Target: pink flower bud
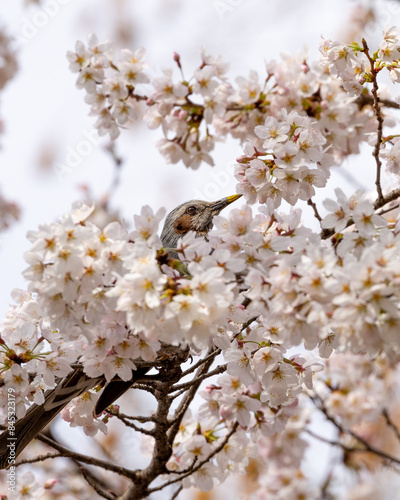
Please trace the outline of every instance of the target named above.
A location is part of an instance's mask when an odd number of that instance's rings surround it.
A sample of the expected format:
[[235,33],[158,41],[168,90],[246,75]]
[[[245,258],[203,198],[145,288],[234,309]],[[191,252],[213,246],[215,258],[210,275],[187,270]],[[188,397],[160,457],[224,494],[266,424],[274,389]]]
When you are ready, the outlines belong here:
[[176,52],[174,52],[173,60],[174,58],[174,60],[177,64],[180,69],[181,69],[180,55]]
[[46,482],[44,486],[44,489],[50,490],[51,489],[56,485],[58,481],[57,480],[53,478],[54,479],[50,479],[47,481]]

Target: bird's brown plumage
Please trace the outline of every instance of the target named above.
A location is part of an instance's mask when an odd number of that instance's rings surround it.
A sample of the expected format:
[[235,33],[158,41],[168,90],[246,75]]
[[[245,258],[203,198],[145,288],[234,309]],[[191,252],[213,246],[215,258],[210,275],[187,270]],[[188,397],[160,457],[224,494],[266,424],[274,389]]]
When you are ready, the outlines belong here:
[[240,197],[242,195],[234,195],[219,200],[215,202],[210,202],[198,200],[192,200],[180,205],[170,212],[167,216],[161,236],[164,247],[171,248],[175,248],[179,238],[183,236],[190,231],[194,231],[200,236],[205,236],[212,227],[213,223],[213,218],[221,212],[221,210]]

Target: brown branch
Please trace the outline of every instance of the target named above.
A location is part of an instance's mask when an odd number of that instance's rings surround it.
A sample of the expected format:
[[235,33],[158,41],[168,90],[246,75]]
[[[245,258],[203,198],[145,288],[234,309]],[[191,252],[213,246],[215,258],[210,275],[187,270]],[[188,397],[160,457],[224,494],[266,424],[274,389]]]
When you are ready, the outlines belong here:
[[133,471],[104,460],[98,459],[85,455],[75,452],[63,446],[52,439],[40,433],[36,438],[51,447],[55,449],[60,453],[59,457],[70,458],[76,461],[102,468],[134,480],[136,479],[137,475],[137,471]]
[[[369,95],[363,94],[361,94],[355,101],[355,103],[362,107],[366,105],[373,105],[374,103],[374,97]],[[385,107],[389,108],[400,109],[400,104],[394,101],[388,99],[384,99],[380,98],[380,103]]]
[[[175,412],[175,417],[172,423],[171,427],[169,431],[169,440],[172,446],[174,440],[179,430],[180,425],[184,415],[189,407],[196,394],[199,387],[201,383],[201,381],[196,382],[191,386],[186,395]],[[208,361],[201,366],[196,373],[196,376],[194,377],[194,381],[197,381],[198,378],[207,373],[213,362],[213,358],[208,357]]]
[[109,413],[117,418],[127,426],[135,430],[136,431],[146,435],[154,437],[154,430],[152,429],[150,430],[142,428],[131,422],[126,418],[120,414],[116,412],[109,412]]
[[191,380],[191,381],[174,386],[173,389],[179,391],[177,394],[171,395],[174,399],[178,397],[189,388],[195,384],[213,376],[217,375],[226,371],[227,366],[225,363],[224,365],[220,365],[210,372],[204,374]]
[[391,428],[395,435],[398,441],[400,441],[400,432],[399,430],[393,422],[391,418],[387,409],[383,409],[382,413],[385,419],[388,426],[389,427]]
[[376,163],[377,167],[376,178],[376,185],[378,196],[378,200],[382,200],[383,196],[381,184],[381,173],[382,163],[379,157],[380,149],[382,141],[383,127],[383,119],[380,106],[380,100],[378,94],[379,87],[377,81],[377,75],[378,71],[375,67],[375,64],[369,53],[369,48],[364,38],[362,41],[365,54],[369,61],[371,66],[371,74],[373,87],[372,88],[373,101],[373,106],[374,110],[377,120],[378,124],[377,133],[377,138],[373,153]]
[[99,479],[86,468],[79,464],[77,465],[83,477],[86,481],[98,494],[100,496],[109,500],[113,500],[116,498],[116,494],[105,491],[99,483]]
[[363,449],[359,449],[347,446],[342,443],[338,441],[328,439],[315,433],[309,429],[308,430],[307,428],[303,430],[312,437],[319,440],[320,441],[330,445],[339,447],[343,449],[345,451],[350,453],[359,452],[365,452],[365,450]]
[[400,188],[392,191],[387,195],[380,199],[379,198],[375,201],[374,206],[375,209],[383,207],[385,205],[390,202],[395,200],[400,197]]
[[399,208],[400,206],[400,205],[398,202],[397,204],[391,207],[384,209],[383,209],[376,214],[380,215],[383,215]]
[[200,360],[191,367],[182,373],[182,378],[193,372],[205,363],[214,358],[221,353],[221,350],[222,349],[218,348],[214,350],[204,358]]
[[[113,493],[110,488],[102,479],[95,475],[92,471],[85,467],[75,459],[68,457],[68,458],[79,471],[88,484],[97,491],[99,495],[105,498],[111,499],[116,498],[116,494]],[[49,428],[44,434],[55,442],[61,445],[61,444],[53,435]],[[108,457],[109,455],[107,452],[106,454]],[[100,449],[104,452],[103,448]]]
[[183,487],[181,484],[179,487],[172,496],[170,500],[175,500],[183,489]]
[[315,218],[320,222],[322,221],[322,219],[319,213],[316,205],[315,202],[313,202],[311,198],[308,201],[307,199],[307,204],[313,208]]
[[48,459],[61,458],[65,458],[72,459],[79,469],[82,474],[84,478],[93,489],[101,496],[109,500],[112,500],[116,498],[116,496],[103,490],[98,482],[98,479],[87,469],[80,464],[79,464],[77,460],[72,457],[62,453],[47,453],[36,457],[31,459],[26,459],[20,460],[12,465],[16,467],[26,464],[30,464],[40,462]]
[[150,422],[154,422],[155,420],[154,416],[147,417],[145,416],[131,416],[120,412],[116,412],[116,411],[112,409],[108,409],[107,412],[111,415],[116,416],[118,415],[128,420],[135,420],[141,422],[139,423]]
[[210,455],[198,463],[187,472],[181,476],[177,478],[171,480],[155,488],[149,490],[150,494],[151,493],[158,491],[168,486],[176,483],[187,477],[192,474],[198,470],[204,465],[209,462],[212,458],[224,448],[228,442],[230,438],[236,431],[239,425],[238,422],[235,422],[231,430],[225,437],[222,443],[216,447]]
[[64,457],[61,453],[48,453],[46,454],[40,455],[34,458],[30,459],[23,459],[18,461],[13,464],[16,467],[26,464],[40,462],[38,461],[43,461],[48,459]]
[[318,396],[314,396],[316,397],[311,397],[311,399],[319,410],[324,414],[328,421],[329,421],[343,434],[347,434],[351,436],[364,446],[365,449],[361,451],[367,451],[372,453],[382,458],[386,461],[392,462],[400,465],[400,459],[399,459],[380,450],[371,445],[363,438],[350,429],[345,428],[333,417],[329,414],[327,409],[324,404],[323,400]]
[[166,471],[166,465],[173,453],[172,444],[169,435],[170,429],[173,425],[168,417],[173,399],[169,395],[171,388],[182,376],[182,371],[180,365],[184,360],[177,357],[171,358],[160,371],[160,380],[155,386],[154,395],[158,403],[157,409],[154,420],[155,422],[155,427],[153,431],[154,443],[153,455],[149,464],[145,469],[138,471],[135,479],[131,485],[120,498],[120,500],[140,500],[148,497],[150,492],[149,485],[158,477]]

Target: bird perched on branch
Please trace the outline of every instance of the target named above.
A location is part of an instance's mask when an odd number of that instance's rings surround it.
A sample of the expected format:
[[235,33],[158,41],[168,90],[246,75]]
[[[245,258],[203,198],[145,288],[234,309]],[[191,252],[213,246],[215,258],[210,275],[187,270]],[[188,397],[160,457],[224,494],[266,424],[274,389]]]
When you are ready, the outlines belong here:
[[[53,389],[46,392],[44,405],[32,405],[25,416],[15,423],[12,437],[8,429],[0,435],[0,468],[6,468],[13,464],[15,459],[22,451],[53,419],[70,401],[105,381],[105,377],[90,378],[83,371],[83,367],[78,367],[68,375],[59,381],[58,385]],[[170,250],[176,248],[179,238],[191,231],[195,231],[199,237],[205,237],[213,224],[213,218],[217,215],[227,206],[237,199],[242,195],[233,195],[214,202],[194,200],[181,204],[168,214],[162,231],[161,238],[163,245],[168,251],[168,257],[178,258],[178,254]],[[158,357],[155,362],[151,364],[139,363],[136,371],[132,372],[132,380],[124,381],[116,377],[106,385],[96,404],[94,411],[95,415],[99,415],[145,375],[153,367],[160,367],[167,358],[173,356],[178,357],[179,363],[184,361],[183,353],[179,353],[179,347],[164,344],[158,353]]]

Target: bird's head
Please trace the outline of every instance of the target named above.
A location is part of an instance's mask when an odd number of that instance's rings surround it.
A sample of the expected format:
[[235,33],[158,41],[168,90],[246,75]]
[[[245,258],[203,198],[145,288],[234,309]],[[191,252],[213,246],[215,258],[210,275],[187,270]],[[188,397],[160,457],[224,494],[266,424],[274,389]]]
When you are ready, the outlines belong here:
[[168,248],[175,248],[177,244],[178,239],[190,231],[195,231],[198,236],[205,236],[212,227],[213,223],[213,218],[217,215],[227,206],[243,195],[237,194],[219,200],[215,202],[211,202],[196,200],[192,200],[182,204],[177,207],[168,214],[162,231],[161,238],[163,245]]

